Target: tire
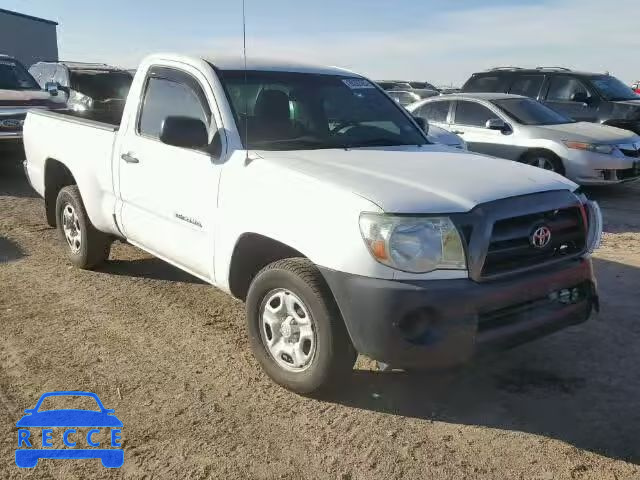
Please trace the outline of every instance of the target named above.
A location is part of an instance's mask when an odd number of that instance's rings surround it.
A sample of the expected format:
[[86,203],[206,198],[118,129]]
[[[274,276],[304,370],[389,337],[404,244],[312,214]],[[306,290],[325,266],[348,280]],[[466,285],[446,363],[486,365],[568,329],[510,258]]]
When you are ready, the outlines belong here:
[[[266,373],[274,382],[296,393],[318,395],[338,386],[351,375],[357,354],[351,342],[339,311],[328,286],[316,266],[305,258],[290,258],[273,262],[258,273],[251,283],[246,300],[246,314],[249,338],[254,355]],[[297,369],[294,356],[272,354],[277,345],[271,348],[267,345],[278,337],[286,345],[298,337],[300,346],[298,358],[307,358],[307,365]],[[285,320],[272,330],[263,319],[268,309],[281,308],[283,304],[290,304],[296,313],[292,314],[278,310],[277,319],[293,319],[294,324],[287,330],[283,330],[289,320]],[[308,341],[308,353],[301,338],[309,336],[309,329],[313,330],[313,341]],[[296,327],[300,330],[297,335],[293,332]],[[288,332],[291,336],[287,338],[283,332]]]
[[565,170],[561,159],[552,153],[544,151],[533,151],[528,153],[523,157],[522,162],[526,164],[554,172],[564,176],[565,174]]
[[[82,269],[92,269],[103,263],[109,256],[111,244],[111,240],[109,236],[97,230],[91,223],[84,207],[79,190],[76,185],[63,187],[58,194],[56,202],[56,223],[59,236],[65,247],[69,258],[73,265]],[[67,236],[70,229],[73,241]],[[68,227],[65,227],[65,218],[67,219]]]

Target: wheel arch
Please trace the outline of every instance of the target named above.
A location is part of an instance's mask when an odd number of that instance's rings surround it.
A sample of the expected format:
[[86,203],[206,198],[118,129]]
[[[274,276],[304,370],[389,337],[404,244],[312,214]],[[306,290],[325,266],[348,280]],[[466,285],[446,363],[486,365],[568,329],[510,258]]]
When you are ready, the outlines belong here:
[[252,281],[256,274],[266,266],[275,261],[287,258],[308,258],[305,254],[281,241],[253,232],[247,232],[239,236],[234,247],[229,268],[228,279],[229,291],[235,297],[244,301]]
[[557,160],[562,168],[562,172],[557,172],[564,175],[566,171],[566,167],[564,161],[560,155],[550,148],[546,147],[533,147],[526,150],[522,153],[518,159],[518,162],[525,163],[527,157],[537,154],[544,154],[549,156]]
[[44,193],[46,220],[49,226],[56,227],[56,199],[61,189],[70,185],[77,185],[77,181],[67,166],[55,158],[47,158],[45,162],[44,175]]

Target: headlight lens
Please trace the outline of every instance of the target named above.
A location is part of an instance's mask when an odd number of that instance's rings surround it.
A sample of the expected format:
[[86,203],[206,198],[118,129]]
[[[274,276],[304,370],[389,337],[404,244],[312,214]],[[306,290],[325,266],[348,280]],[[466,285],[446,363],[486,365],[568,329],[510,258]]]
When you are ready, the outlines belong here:
[[564,143],[568,148],[589,151],[602,154],[612,154],[616,149],[615,145],[611,145],[595,144],[580,142],[570,141],[564,141]]
[[445,269],[466,270],[466,260],[461,238],[455,226],[448,217],[409,217],[370,213],[362,213],[360,217],[360,227],[363,238],[372,256],[379,262],[398,270],[414,273],[424,273],[439,269]]

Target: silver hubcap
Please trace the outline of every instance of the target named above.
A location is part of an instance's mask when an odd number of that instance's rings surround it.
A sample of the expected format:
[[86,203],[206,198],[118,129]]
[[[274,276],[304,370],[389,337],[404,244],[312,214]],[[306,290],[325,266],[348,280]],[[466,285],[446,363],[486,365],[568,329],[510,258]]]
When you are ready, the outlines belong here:
[[62,225],[64,234],[67,242],[72,252],[76,253],[80,250],[82,238],[81,230],[78,217],[73,206],[70,204],[65,204],[62,210]]
[[260,315],[260,326],[261,338],[267,350],[274,360],[284,369],[297,372],[303,371],[311,365],[316,351],[316,341],[315,326],[307,308],[299,298],[289,290],[283,289],[270,291],[265,298]]
[[530,163],[530,165],[538,167],[546,170],[555,171],[555,169],[553,163],[548,159],[544,157],[534,157]]

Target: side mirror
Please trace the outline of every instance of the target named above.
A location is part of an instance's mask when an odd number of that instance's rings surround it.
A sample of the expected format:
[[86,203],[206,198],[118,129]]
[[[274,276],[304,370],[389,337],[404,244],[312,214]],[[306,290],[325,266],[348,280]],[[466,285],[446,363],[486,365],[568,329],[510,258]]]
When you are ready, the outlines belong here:
[[425,133],[428,133],[429,127],[429,126],[425,119],[421,117],[416,116],[412,116],[414,120]]
[[575,93],[571,95],[570,99],[574,102],[581,103],[589,103],[590,99],[587,93],[585,92],[575,92]]
[[485,125],[485,128],[491,130],[496,130],[500,131],[504,133],[510,131],[511,127],[505,122],[501,119],[496,118],[494,119],[488,119]]
[[208,144],[208,134],[206,125],[199,119],[189,117],[175,116],[170,116],[165,118],[162,124],[160,134],[160,141],[168,145],[185,148],[196,149],[205,148]]
[[57,96],[59,91],[58,84],[55,82],[46,82],[45,86],[45,90],[52,96]]

